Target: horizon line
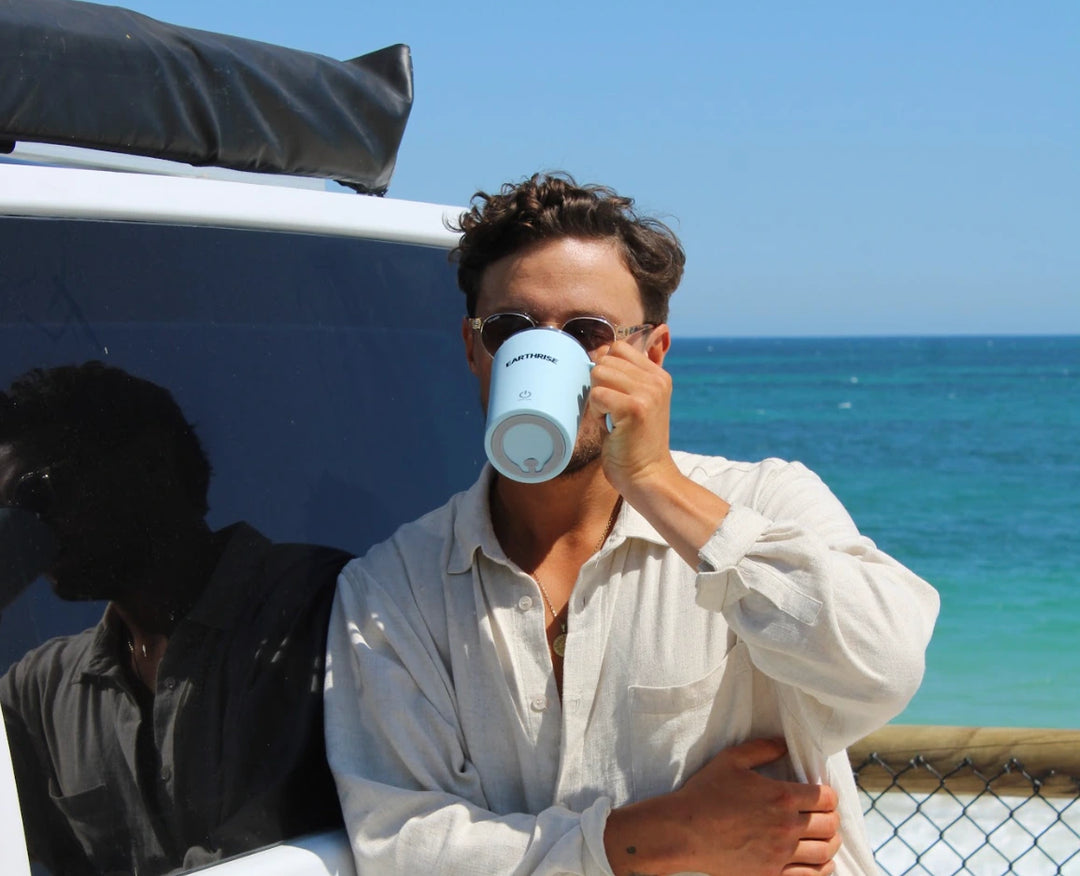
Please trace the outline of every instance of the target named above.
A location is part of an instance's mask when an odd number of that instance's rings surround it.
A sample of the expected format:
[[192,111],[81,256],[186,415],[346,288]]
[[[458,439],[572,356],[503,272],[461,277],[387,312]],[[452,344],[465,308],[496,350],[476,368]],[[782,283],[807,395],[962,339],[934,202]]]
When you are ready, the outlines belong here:
[[815,333],[799,334],[771,334],[763,335],[741,334],[718,335],[680,332],[673,329],[673,338],[678,339],[717,340],[871,340],[967,339],[1008,340],[1032,339],[1059,340],[1080,339],[1080,332],[1070,333],[986,333],[970,332],[906,333],[824,334]]

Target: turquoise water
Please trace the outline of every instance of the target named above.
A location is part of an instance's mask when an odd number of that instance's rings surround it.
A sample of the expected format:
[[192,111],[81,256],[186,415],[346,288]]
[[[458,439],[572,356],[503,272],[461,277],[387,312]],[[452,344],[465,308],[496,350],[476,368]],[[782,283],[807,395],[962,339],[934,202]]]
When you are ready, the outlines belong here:
[[671,440],[675,447],[745,460],[773,456],[801,460],[820,474],[848,508],[863,534],[939,588],[943,609],[929,653],[925,684],[899,720],[904,723],[1080,728],[1080,338],[963,338],[772,339],[768,340],[677,339],[666,363],[675,380]]

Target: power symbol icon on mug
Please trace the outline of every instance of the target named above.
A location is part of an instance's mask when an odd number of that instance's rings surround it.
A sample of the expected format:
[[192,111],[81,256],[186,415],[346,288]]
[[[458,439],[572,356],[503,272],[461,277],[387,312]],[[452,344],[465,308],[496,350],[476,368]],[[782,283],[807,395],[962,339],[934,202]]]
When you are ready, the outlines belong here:
[[524,390],[519,393],[518,397],[521,399],[529,399],[533,396],[530,390]]

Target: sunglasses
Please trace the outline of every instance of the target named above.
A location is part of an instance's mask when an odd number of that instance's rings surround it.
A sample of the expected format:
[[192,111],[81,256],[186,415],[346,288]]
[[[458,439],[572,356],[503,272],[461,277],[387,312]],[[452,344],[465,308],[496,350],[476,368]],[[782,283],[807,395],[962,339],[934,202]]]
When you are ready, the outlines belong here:
[[[581,316],[572,318],[561,325],[560,330],[574,338],[588,353],[656,326],[652,322],[629,326],[615,326],[606,319],[596,316]],[[493,357],[504,342],[515,334],[541,326],[531,315],[518,312],[500,312],[481,318],[469,318],[468,323],[471,328],[480,332],[481,341],[486,351]]]
[[10,507],[18,508],[39,515],[45,515],[53,506],[54,494],[53,483],[51,479],[52,466],[47,466],[26,473],[17,479],[10,493],[10,498],[6,505]]

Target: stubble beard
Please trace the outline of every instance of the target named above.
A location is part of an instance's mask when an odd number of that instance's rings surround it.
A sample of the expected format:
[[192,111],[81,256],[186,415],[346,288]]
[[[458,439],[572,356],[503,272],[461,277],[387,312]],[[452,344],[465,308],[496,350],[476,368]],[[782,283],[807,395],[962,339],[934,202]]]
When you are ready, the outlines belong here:
[[580,436],[572,452],[571,457],[565,468],[558,477],[572,477],[598,463],[602,453],[603,443],[603,437],[598,430]]

